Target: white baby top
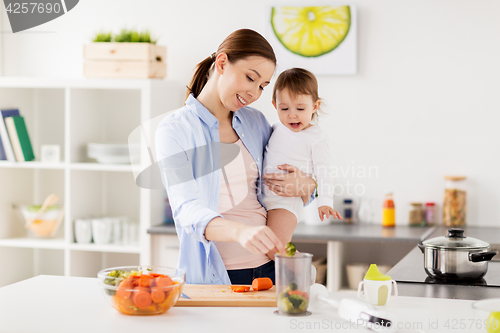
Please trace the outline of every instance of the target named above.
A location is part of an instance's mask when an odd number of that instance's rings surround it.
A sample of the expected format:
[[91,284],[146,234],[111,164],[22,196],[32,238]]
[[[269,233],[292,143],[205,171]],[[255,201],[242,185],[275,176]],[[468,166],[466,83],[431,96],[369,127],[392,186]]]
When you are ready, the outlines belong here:
[[[334,188],[330,149],[329,148],[327,135],[323,132],[319,126],[314,125],[299,132],[294,132],[279,122],[273,124],[273,132],[266,147],[264,162],[264,174],[269,173],[277,173],[284,172],[277,168],[278,165],[285,164],[295,166],[308,175],[315,178],[318,185],[317,193],[318,207],[325,206],[333,207]],[[265,186],[265,195],[276,195]]]

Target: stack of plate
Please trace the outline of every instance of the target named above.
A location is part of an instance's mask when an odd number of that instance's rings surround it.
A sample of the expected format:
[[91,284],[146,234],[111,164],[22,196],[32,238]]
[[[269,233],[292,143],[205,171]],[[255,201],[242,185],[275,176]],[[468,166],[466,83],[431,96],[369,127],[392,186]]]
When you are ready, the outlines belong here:
[[98,163],[109,164],[126,164],[135,163],[139,161],[140,153],[140,148],[139,144],[110,144],[92,143],[88,143],[87,148],[87,157],[96,159]]

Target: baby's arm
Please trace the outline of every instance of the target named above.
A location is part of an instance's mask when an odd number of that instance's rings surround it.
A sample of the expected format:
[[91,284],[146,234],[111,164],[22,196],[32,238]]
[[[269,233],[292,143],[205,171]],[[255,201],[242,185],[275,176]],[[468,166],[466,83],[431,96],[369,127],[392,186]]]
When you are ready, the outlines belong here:
[[333,209],[334,186],[333,179],[331,159],[331,156],[327,138],[326,136],[312,144],[312,159],[315,177],[317,182],[318,204],[318,211],[320,219],[323,221],[325,214],[328,218],[331,214],[335,219],[343,219],[339,212]]
[[[273,209],[268,211],[267,225],[274,233],[279,239],[283,245],[284,245],[291,241],[293,234],[298,222],[296,216],[288,210],[284,209]],[[274,260],[274,254],[277,252],[274,250],[270,250],[267,254],[270,259]]]

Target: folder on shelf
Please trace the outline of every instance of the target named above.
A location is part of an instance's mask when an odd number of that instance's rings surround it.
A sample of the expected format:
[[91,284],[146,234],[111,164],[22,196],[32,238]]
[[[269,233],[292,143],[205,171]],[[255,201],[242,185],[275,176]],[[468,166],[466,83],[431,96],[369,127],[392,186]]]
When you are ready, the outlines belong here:
[[[0,118],[0,160],[7,160],[11,162],[15,162],[16,160],[13,150],[11,142],[9,136],[5,123],[5,118],[15,116],[20,116],[20,113],[18,109],[6,109],[4,110],[0,110],[1,117]],[[2,158],[2,151],[4,152],[6,158]]]
[[25,122],[23,116],[14,116],[5,118],[5,122],[15,156],[18,161],[30,161],[35,159],[34,153],[32,147]]

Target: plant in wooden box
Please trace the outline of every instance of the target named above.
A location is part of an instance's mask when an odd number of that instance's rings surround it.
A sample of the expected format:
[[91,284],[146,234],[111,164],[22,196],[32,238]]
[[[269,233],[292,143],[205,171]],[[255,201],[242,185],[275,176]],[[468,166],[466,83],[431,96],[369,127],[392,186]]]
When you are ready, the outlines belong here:
[[152,40],[149,31],[140,32],[133,30],[123,29],[120,33],[114,36],[110,33],[101,31],[93,38],[93,43],[84,45],[84,75],[88,77],[119,78],[164,78],[166,75],[166,47],[156,45],[156,40]]

